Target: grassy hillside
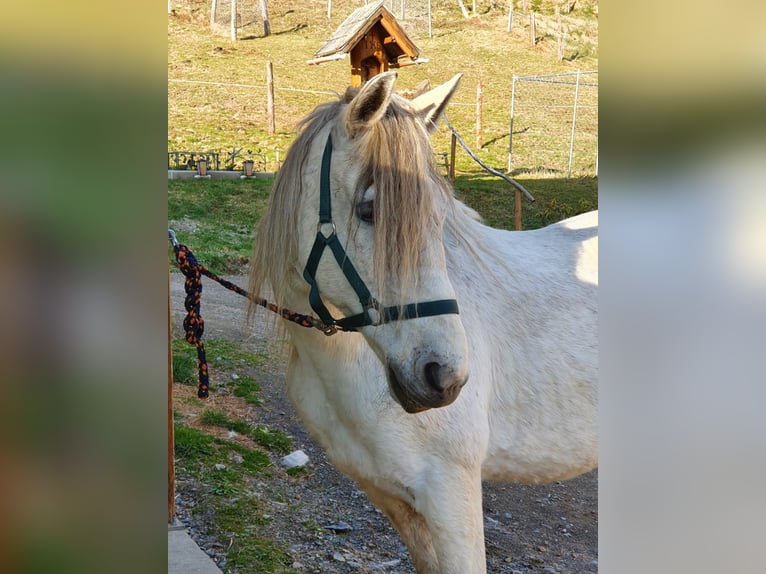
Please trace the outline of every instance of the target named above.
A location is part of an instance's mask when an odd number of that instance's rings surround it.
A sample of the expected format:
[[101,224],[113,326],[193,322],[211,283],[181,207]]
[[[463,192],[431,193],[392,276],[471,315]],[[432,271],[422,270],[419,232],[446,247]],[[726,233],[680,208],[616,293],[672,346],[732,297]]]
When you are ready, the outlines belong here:
[[[232,42],[224,30],[210,30],[208,0],[175,1],[173,14],[168,16],[168,150],[226,152],[236,146],[257,159],[268,158],[267,169],[274,169],[277,152],[282,159],[295,135],[295,124],[318,104],[333,97],[326,92],[343,92],[351,79],[348,59],[309,67],[305,63],[341,23],[363,1],[333,0],[332,18],[327,18],[326,0],[297,1],[273,0],[269,2],[272,35],[265,37],[258,21],[239,29],[239,41]],[[473,149],[490,167],[506,169],[512,76],[597,70],[595,1],[578,2],[576,10],[564,16],[574,23],[571,30],[580,30],[588,41],[571,41],[564,62],[557,61],[555,40],[540,30],[536,47],[530,47],[528,30],[515,18],[513,33],[507,33],[507,3],[477,0],[477,15],[464,19],[456,0],[433,0],[433,37],[429,38],[426,18],[411,17],[400,22],[430,63],[399,70],[398,90],[410,89],[426,78],[435,86],[460,71],[464,74],[460,89],[447,111],[451,122],[473,148],[477,82],[483,82],[483,147]],[[198,250],[202,261],[221,272],[240,270],[247,261],[252,229],[268,193],[269,182],[258,180],[241,182],[169,181],[169,219],[180,223],[179,238]],[[533,228],[597,207],[597,178],[589,176],[567,179],[559,173],[535,169],[548,163],[542,150],[530,167],[513,173],[537,198],[536,203],[524,202],[523,227]],[[513,227],[513,194],[508,184],[487,174],[458,147],[455,186],[457,196],[476,209],[493,227]],[[274,63],[277,134],[267,135],[265,73],[267,60]],[[448,152],[450,133],[444,125],[433,138],[435,152]],[[529,3],[553,21],[552,1],[538,1]],[[255,0],[239,0],[244,13],[257,16]],[[532,138],[514,135],[514,152]],[[535,136],[546,146],[547,130]],[[426,3],[410,1],[407,9]],[[469,11],[473,3],[463,0]]]
[[[305,63],[351,11],[362,5],[362,1],[334,0],[332,18],[328,19],[326,1],[269,1],[272,34],[264,39],[259,22],[239,29],[240,42],[232,42],[225,34],[209,29],[209,0],[178,1],[174,16],[168,18],[168,79],[243,85],[229,86],[168,82],[169,109],[168,150],[230,150],[234,145],[255,152],[265,150],[273,157],[278,149],[282,156],[292,140],[295,123],[328,97],[325,91],[343,92],[350,80],[348,59],[311,66]],[[598,69],[597,53],[592,45],[571,43],[565,61],[557,62],[555,40],[538,30],[538,45],[530,48],[528,30],[515,18],[513,33],[507,33],[507,3],[477,1],[477,15],[464,20],[456,1],[433,0],[433,37],[429,38],[426,20],[422,17],[400,22],[430,63],[401,69],[397,86],[400,90],[412,88],[426,77],[435,86],[460,71],[464,74],[459,93],[448,110],[452,123],[468,142],[473,142],[476,89],[479,81],[483,82],[483,145],[478,154],[493,167],[503,168],[507,163],[509,115],[512,75],[546,74]],[[276,95],[277,135],[266,135],[266,61],[273,61]],[[449,151],[449,134],[445,127],[433,138],[436,151]],[[476,165],[462,152],[456,165],[460,171],[475,172]],[[581,21],[596,30],[594,17],[583,10]],[[551,11],[550,2],[539,2],[542,12]],[[241,2],[244,10],[249,2]]]

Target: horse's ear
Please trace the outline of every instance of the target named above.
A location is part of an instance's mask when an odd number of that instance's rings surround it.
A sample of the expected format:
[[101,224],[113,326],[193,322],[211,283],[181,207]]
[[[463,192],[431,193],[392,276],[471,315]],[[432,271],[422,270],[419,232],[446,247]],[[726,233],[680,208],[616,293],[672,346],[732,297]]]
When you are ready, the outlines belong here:
[[415,98],[412,102],[415,107],[418,111],[430,133],[436,132],[438,122],[446,107],[452,97],[456,91],[462,74],[455,74],[450,80],[426,93]]
[[385,72],[370,79],[360,90],[350,103],[346,113],[345,126],[349,137],[353,137],[370,125],[380,120],[387,108],[397,76],[397,72]]

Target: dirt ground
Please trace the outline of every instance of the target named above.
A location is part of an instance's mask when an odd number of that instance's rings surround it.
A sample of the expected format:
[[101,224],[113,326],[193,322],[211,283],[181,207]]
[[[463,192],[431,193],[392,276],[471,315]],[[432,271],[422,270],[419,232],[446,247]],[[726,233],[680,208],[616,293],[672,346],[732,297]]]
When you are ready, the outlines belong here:
[[[258,533],[284,546],[294,558],[293,568],[300,572],[345,573],[386,572],[396,574],[414,574],[411,561],[397,534],[382,514],[374,508],[352,480],[336,471],[302,425],[287,398],[282,359],[266,367],[244,369],[238,373],[254,376],[262,388],[263,405],[249,406],[231,397],[215,394],[216,381],[230,377],[231,373],[211,371],[211,397],[205,406],[224,410],[253,424],[266,424],[290,434],[296,449],[302,449],[310,458],[307,474],[300,480],[291,479],[279,468],[267,485],[262,481],[254,486],[269,509],[269,522]],[[593,573],[598,571],[597,534],[597,470],[569,481],[537,486],[484,483],[485,536],[489,572],[499,574],[558,573],[565,574]],[[274,335],[259,323],[255,331],[245,325],[246,300],[205,279],[202,300],[202,315],[205,321],[205,337],[236,340],[255,351],[274,350]],[[226,549],[209,537],[204,518],[192,520],[189,511],[203,486],[189,482],[177,484],[179,517],[190,526],[192,537],[226,570]],[[174,336],[182,336],[180,324],[183,316],[183,276],[174,273],[171,278]],[[175,409],[188,416],[200,408],[184,397],[195,396],[196,389],[176,385]],[[246,277],[230,277],[238,285],[246,287]]]

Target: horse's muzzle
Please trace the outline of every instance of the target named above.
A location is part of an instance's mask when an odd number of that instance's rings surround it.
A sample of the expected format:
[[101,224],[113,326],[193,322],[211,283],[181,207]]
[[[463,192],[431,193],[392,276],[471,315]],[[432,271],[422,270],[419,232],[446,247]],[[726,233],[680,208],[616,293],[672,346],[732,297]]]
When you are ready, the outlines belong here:
[[389,387],[394,397],[407,413],[417,413],[433,408],[448,406],[456,400],[469,376],[456,374],[453,370],[443,366],[434,361],[429,361],[423,368],[419,379],[414,381],[406,379],[399,374],[396,368],[389,364],[387,368]]

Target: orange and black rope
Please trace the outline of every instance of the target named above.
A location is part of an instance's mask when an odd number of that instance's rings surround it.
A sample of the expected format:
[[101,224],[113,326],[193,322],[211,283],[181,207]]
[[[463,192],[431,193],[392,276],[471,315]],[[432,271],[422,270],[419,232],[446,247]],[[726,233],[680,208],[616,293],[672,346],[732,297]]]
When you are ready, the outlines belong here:
[[226,288],[239,294],[249,299],[255,303],[279,315],[283,318],[304,327],[313,327],[326,332],[327,328],[321,321],[309,315],[300,314],[277,306],[259,297],[253,295],[236,285],[222,278],[198,263],[192,251],[186,246],[177,242],[173,232],[169,230],[169,236],[179,268],[186,278],[184,286],[186,294],[184,305],[187,314],[183,322],[187,342],[196,346],[199,380],[198,397],[202,399],[209,397],[209,378],[204,345],[202,341],[204,330],[204,322],[200,313],[202,286],[201,278],[203,274]]

